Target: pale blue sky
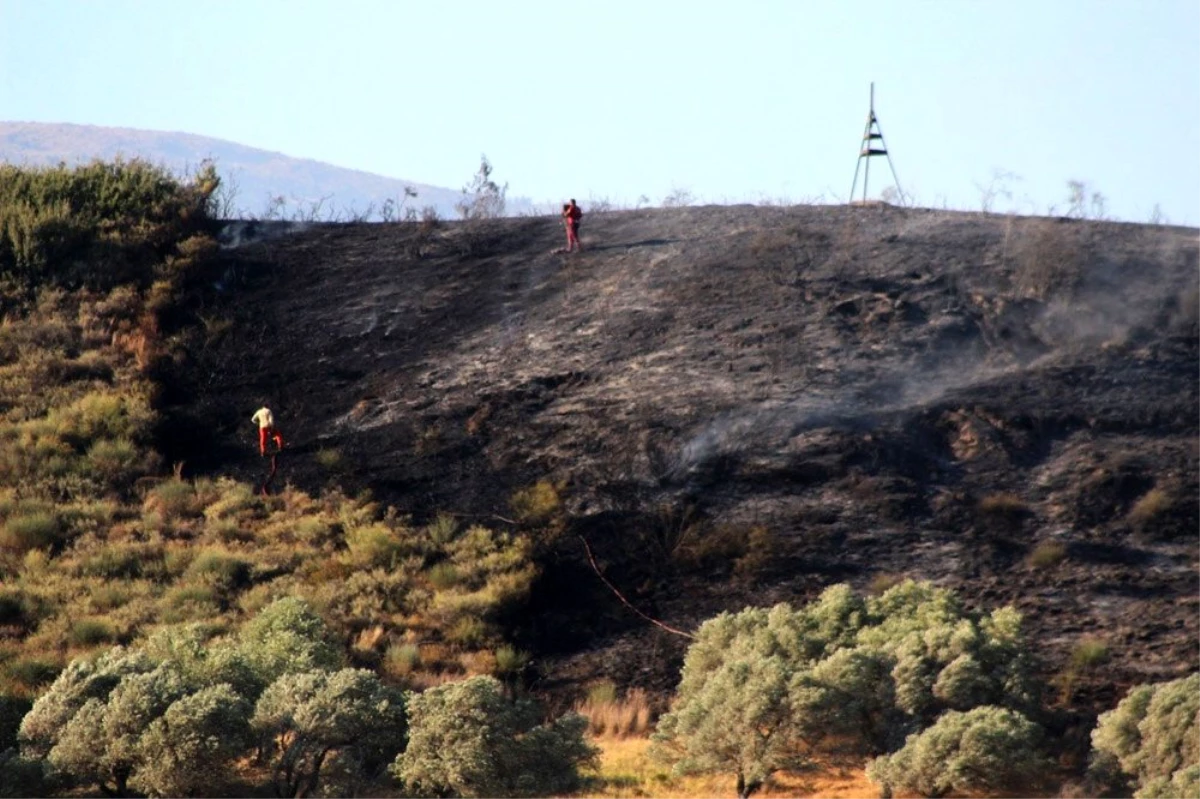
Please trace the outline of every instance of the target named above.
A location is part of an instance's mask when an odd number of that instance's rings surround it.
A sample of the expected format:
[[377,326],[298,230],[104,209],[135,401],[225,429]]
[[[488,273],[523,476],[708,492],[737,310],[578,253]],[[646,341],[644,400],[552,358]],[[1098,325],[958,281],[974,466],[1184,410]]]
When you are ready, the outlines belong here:
[[[1157,204],[1173,223],[1200,225],[1200,3],[1195,0],[897,0],[893,2],[594,0],[567,2],[241,0],[237,2],[0,0],[0,120],[77,123],[190,132],[400,178],[456,188],[467,182],[485,152],[512,193],[539,201],[592,196],[628,203],[685,188],[701,201],[844,199],[849,192],[872,79],[876,82],[877,112],[903,186],[923,205],[978,209],[982,190],[997,168],[1019,175],[995,209],[1044,213],[1050,205],[1064,206],[1067,180],[1081,179],[1106,196],[1110,216],[1144,222]],[[885,164],[872,162],[872,194],[887,186]]]

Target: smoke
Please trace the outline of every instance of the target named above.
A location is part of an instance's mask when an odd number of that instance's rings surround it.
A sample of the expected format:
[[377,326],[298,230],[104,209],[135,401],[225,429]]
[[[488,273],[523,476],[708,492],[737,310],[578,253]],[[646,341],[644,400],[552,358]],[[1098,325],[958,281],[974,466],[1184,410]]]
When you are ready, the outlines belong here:
[[[870,430],[928,408],[955,393],[982,386],[1003,377],[1036,370],[1064,361],[1077,362],[1091,352],[1132,343],[1163,326],[1193,324],[1197,314],[1196,250],[1190,240],[1183,246],[1172,240],[1169,251],[1131,257],[1093,257],[1078,286],[1043,303],[1012,302],[975,307],[974,314],[980,331],[993,333],[986,344],[980,335],[917,354],[896,352],[889,366],[873,369],[869,376],[828,395],[808,395],[787,403],[743,408],[719,415],[680,447],[667,476],[670,480],[686,479],[718,458],[750,454],[769,455],[781,453],[795,437],[812,430],[827,428],[852,432]],[[910,345],[930,344],[937,316]],[[939,319],[959,323],[966,318],[962,308]],[[994,335],[997,330],[1016,331],[1006,338]],[[914,366],[916,358],[933,368]]]
[[252,220],[244,221],[239,220],[225,224],[218,235],[218,243],[222,249],[234,249],[247,245],[280,238],[295,233],[302,232],[311,226],[305,222]]
[[936,403],[953,393],[994,379],[1004,373],[1014,371],[1014,367],[1000,368],[966,362],[964,358],[946,358],[943,368],[918,372],[898,372],[875,379],[866,389],[850,387],[834,396],[809,396],[771,407],[744,408],[721,415],[684,443],[667,473],[668,479],[681,480],[693,475],[718,458],[756,453],[777,454],[794,438],[812,430],[831,429],[849,432],[866,432]]

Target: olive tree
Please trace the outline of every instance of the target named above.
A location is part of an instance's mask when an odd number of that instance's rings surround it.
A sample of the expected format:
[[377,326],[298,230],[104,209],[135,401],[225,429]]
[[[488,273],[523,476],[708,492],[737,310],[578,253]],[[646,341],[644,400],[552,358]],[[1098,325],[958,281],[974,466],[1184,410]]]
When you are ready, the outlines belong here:
[[937,798],[951,792],[1007,792],[1035,786],[1048,772],[1051,763],[1042,753],[1042,729],[1014,710],[984,705],[965,712],[947,711],[927,730],[909,736],[904,746],[897,752],[877,758],[870,763],[867,773],[870,779],[882,785],[883,796],[890,796],[893,788]]
[[238,652],[264,684],[268,685],[284,674],[298,673],[321,669],[335,669],[343,665],[344,656],[331,640],[325,623],[302,599],[287,597],[278,600],[264,608],[238,632]]
[[359,785],[380,775],[404,745],[405,706],[403,693],[384,685],[374,673],[361,669],[344,669],[336,672],[316,671],[284,675],[269,686],[258,700],[251,724],[269,758],[276,795],[294,797],[311,796],[321,781],[335,774],[340,784],[331,787],[340,794],[352,794]]
[[246,751],[249,739],[249,722],[250,708],[248,702],[227,683],[203,688],[172,703],[161,716],[153,721],[138,741],[136,754],[140,767],[130,780],[130,786],[150,796],[182,796],[210,794],[228,780],[231,773],[229,764]]
[[1091,736],[1093,749],[1091,775],[1100,782],[1111,781],[1110,775],[1118,774],[1131,782],[1138,799],[1200,795],[1200,672],[1187,677],[1160,684],[1135,686],[1113,710],[1101,715]]
[[1138,793],[1133,794],[1135,799],[1193,799],[1200,796],[1200,763],[1177,771],[1169,777],[1156,777],[1139,789]]
[[[47,695],[43,714],[35,715],[37,704],[27,717],[23,733],[36,732],[52,715],[58,718],[62,726],[53,736],[45,758],[53,772],[77,783],[96,786],[108,796],[129,796],[132,790],[155,795],[178,795],[221,784],[231,762],[247,748],[249,705],[227,684],[203,687],[190,682],[169,662],[162,662],[149,671],[127,670],[107,692],[95,691],[71,713],[51,712],[69,705],[63,697],[84,693],[78,689],[89,684],[96,689],[114,667],[145,666],[145,661],[123,655],[100,659],[101,669],[95,669],[95,664],[72,664],[57,696],[53,685]],[[33,753],[49,742],[43,738],[28,737]],[[89,678],[77,679],[90,666],[93,670]]]
[[580,766],[593,764],[598,752],[583,739],[587,721],[573,713],[544,724],[542,708],[531,699],[508,699],[499,680],[482,676],[425,690],[409,699],[409,741],[407,749],[395,759],[391,772],[414,793],[433,796],[456,795],[465,797],[557,795],[577,789]]
[[799,609],[786,605],[723,614],[703,623],[687,653],[672,709],[658,722],[653,753],[671,762],[677,773],[732,773],[740,796],[750,796],[774,771],[799,765],[810,751],[841,749],[876,755],[900,748],[908,736],[932,725],[943,713],[993,705],[1028,713],[1037,707],[1038,696],[1021,630],[1020,614],[1008,607],[986,614],[967,611],[951,592],[908,580],[877,597],[864,600],[843,584],[826,589],[817,600]]
[[47,690],[35,702],[22,721],[18,734],[22,753],[28,757],[45,758],[58,742],[67,725],[88,701],[94,699],[104,701],[126,675],[144,673],[154,670],[155,662],[143,653],[116,647],[95,658],[76,658],[59,675]]

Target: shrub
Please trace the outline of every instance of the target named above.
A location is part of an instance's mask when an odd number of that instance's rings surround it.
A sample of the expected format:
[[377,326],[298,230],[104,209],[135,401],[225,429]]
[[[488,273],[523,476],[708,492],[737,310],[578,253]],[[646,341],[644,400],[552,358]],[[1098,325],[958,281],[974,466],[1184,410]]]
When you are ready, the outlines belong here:
[[1130,509],[1127,515],[1127,520],[1137,529],[1142,530],[1152,524],[1156,518],[1168,511],[1173,503],[1169,494],[1163,488],[1153,488],[1136,501]]
[[501,646],[496,649],[495,656],[495,668],[497,676],[504,678],[517,676],[529,662],[529,653],[507,646]]
[[330,639],[325,623],[301,600],[291,597],[278,600],[265,608],[242,628],[238,636],[238,650],[267,685],[283,675],[314,670],[336,668],[342,664],[342,654]]
[[516,491],[510,499],[510,506],[517,520],[523,523],[534,525],[546,523],[560,510],[561,502],[558,488],[550,480],[540,480],[532,486]]
[[45,281],[72,286],[82,284],[105,290],[121,283],[148,279],[152,266],[160,262],[178,241],[197,231],[208,215],[208,201],[219,180],[210,166],[199,171],[190,185],[183,185],[162,168],[140,160],[116,161],[69,167],[26,168],[7,165],[0,166],[0,275],[31,288]]
[[394,677],[405,677],[413,673],[421,664],[420,647],[415,644],[394,644],[387,649],[384,659],[384,667],[388,674]]
[[272,759],[276,796],[292,797],[313,795],[333,759],[340,760],[342,785],[330,786],[337,795],[358,795],[356,788],[378,776],[404,746],[405,722],[404,695],[382,684],[376,675],[366,670],[344,669],[337,672],[313,671],[282,676],[264,691],[255,708],[252,725]]
[[1015,260],[1014,281],[1020,291],[1038,299],[1046,299],[1055,295],[1072,293],[1081,279],[1084,257],[1080,231],[1074,226],[1049,220],[1029,221],[1022,227],[1013,248]]
[[1037,545],[1028,557],[1028,563],[1031,568],[1038,569],[1046,569],[1057,565],[1065,559],[1067,554],[1067,548],[1063,543],[1056,541],[1043,541]]
[[25,628],[31,620],[30,613],[29,601],[25,594],[19,590],[3,589],[0,593],[0,628],[7,627]]
[[367,567],[377,566],[386,567],[393,565],[395,559],[403,553],[405,546],[395,531],[385,524],[377,523],[351,529],[346,537],[351,557],[356,565]]
[[163,611],[161,617],[164,622],[171,623],[208,619],[219,615],[221,608],[217,592],[211,585],[179,585],[172,588],[163,595],[162,600]]
[[77,572],[82,576],[103,578],[107,580],[130,579],[143,576],[143,570],[152,571],[152,565],[155,560],[161,564],[161,550],[140,545],[108,545],[83,558],[77,565]]
[[591,687],[585,700],[576,704],[574,710],[588,721],[589,732],[594,736],[611,736],[620,737],[642,735],[649,729],[651,713],[649,701],[644,690],[632,689],[623,697],[618,696],[615,685],[606,680]]
[[340,471],[344,464],[344,459],[342,453],[338,450],[334,448],[322,448],[317,451],[314,456],[317,463],[324,469],[329,472],[335,472]]
[[215,587],[219,590],[225,591],[246,586],[249,581],[252,566],[246,561],[225,551],[209,549],[200,553],[192,560],[184,574],[186,579]]
[[49,796],[50,794],[44,783],[44,767],[41,760],[23,757],[15,748],[7,749],[0,748],[0,797],[22,797]]
[[110,622],[102,618],[90,618],[88,619],[79,619],[72,623],[68,636],[68,640],[71,645],[81,647],[92,647],[111,642],[117,637]]
[[155,668],[153,662],[142,653],[128,651],[117,647],[93,659],[75,658],[58,676],[46,692],[39,696],[22,722],[19,732],[23,753],[34,757],[45,758],[57,744],[66,726],[89,700],[107,701],[108,696],[126,675],[145,673]]
[[39,510],[33,510],[8,517],[0,529],[0,549],[18,553],[23,553],[32,550],[50,549],[61,543],[63,530],[59,518],[54,512]]
[[134,755],[138,768],[129,781],[130,787],[153,796],[184,796],[219,795],[223,785],[231,783],[233,761],[243,754],[249,741],[249,705],[230,685],[221,684],[203,688],[171,703],[159,717],[150,722],[136,742]]
[[181,480],[168,480],[158,485],[148,493],[143,504],[143,511],[159,513],[165,522],[181,517],[199,515],[200,511],[198,504],[199,497],[193,483]]
[[459,576],[458,571],[452,563],[443,562],[434,565],[428,570],[427,574],[431,585],[437,590],[442,591],[452,589],[459,581]]
[[584,741],[585,720],[571,713],[550,723],[540,723],[544,712],[532,699],[507,699],[499,682],[492,677],[481,676],[429,689],[409,699],[409,744],[393,763],[392,772],[411,791],[442,796],[451,793],[462,797],[559,795],[578,788],[580,766],[595,764],[598,752]]
[[1030,512],[1028,505],[1015,494],[1005,493],[996,493],[984,497],[979,501],[978,510],[985,520],[1010,528],[1019,527],[1021,522]]
[[15,686],[23,689],[27,692],[31,692],[55,680],[61,670],[61,665],[41,657],[16,658],[8,663],[4,664],[2,671],[6,680]]
[[115,488],[123,487],[143,470],[143,455],[129,438],[119,439],[102,439],[95,442],[88,449],[86,459],[89,471],[93,474],[105,485]]
[[1058,683],[1061,690],[1061,699],[1064,703],[1070,701],[1079,680],[1093,671],[1096,667],[1109,660],[1110,652],[1107,643],[1100,639],[1089,637],[1079,641],[1073,649],[1067,667],[1058,677]]
[[937,797],[952,791],[960,793],[1021,791],[1035,785],[1049,772],[1050,764],[1041,752],[1042,730],[1016,711],[985,705],[966,712],[948,711],[924,732],[909,736],[903,748],[893,754],[876,758],[868,767],[868,777],[882,785],[885,797],[895,788],[924,796]]
[[1091,774],[1102,782],[1110,782],[1109,774],[1118,773],[1131,781],[1138,799],[1195,796],[1200,785],[1200,673],[1165,683],[1135,686],[1114,709],[1101,715],[1091,736],[1093,749]]
[[126,673],[105,697],[89,697],[67,722],[47,757],[56,770],[82,783],[97,785],[107,795],[126,796],[130,787],[157,795],[183,795],[223,783],[223,769],[242,752],[247,742],[249,704],[227,684],[197,688],[168,661],[150,671]]

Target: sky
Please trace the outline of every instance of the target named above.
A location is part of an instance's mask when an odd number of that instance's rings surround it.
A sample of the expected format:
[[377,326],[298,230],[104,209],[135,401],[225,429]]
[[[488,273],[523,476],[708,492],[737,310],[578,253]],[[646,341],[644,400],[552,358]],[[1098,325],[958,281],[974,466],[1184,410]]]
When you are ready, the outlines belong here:
[[[1069,181],[1084,181],[1091,211],[1124,220],[1200,225],[1200,3],[1195,0],[824,0],[740,0],[736,2],[475,0],[211,0],[201,3],[118,0],[0,0],[0,120],[73,123],[193,133],[416,182],[458,189],[470,181],[484,153],[511,195],[543,202],[606,200],[616,205],[657,204],[670,194],[700,202],[844,202],[850,193],[874,81],[876,114],[901,188],[919,206],[979,210],[991,196],[990,210],[1037,214],[1066,212]],[[877,197],[893,183],[886,159],[873,158],[869,196]]]

